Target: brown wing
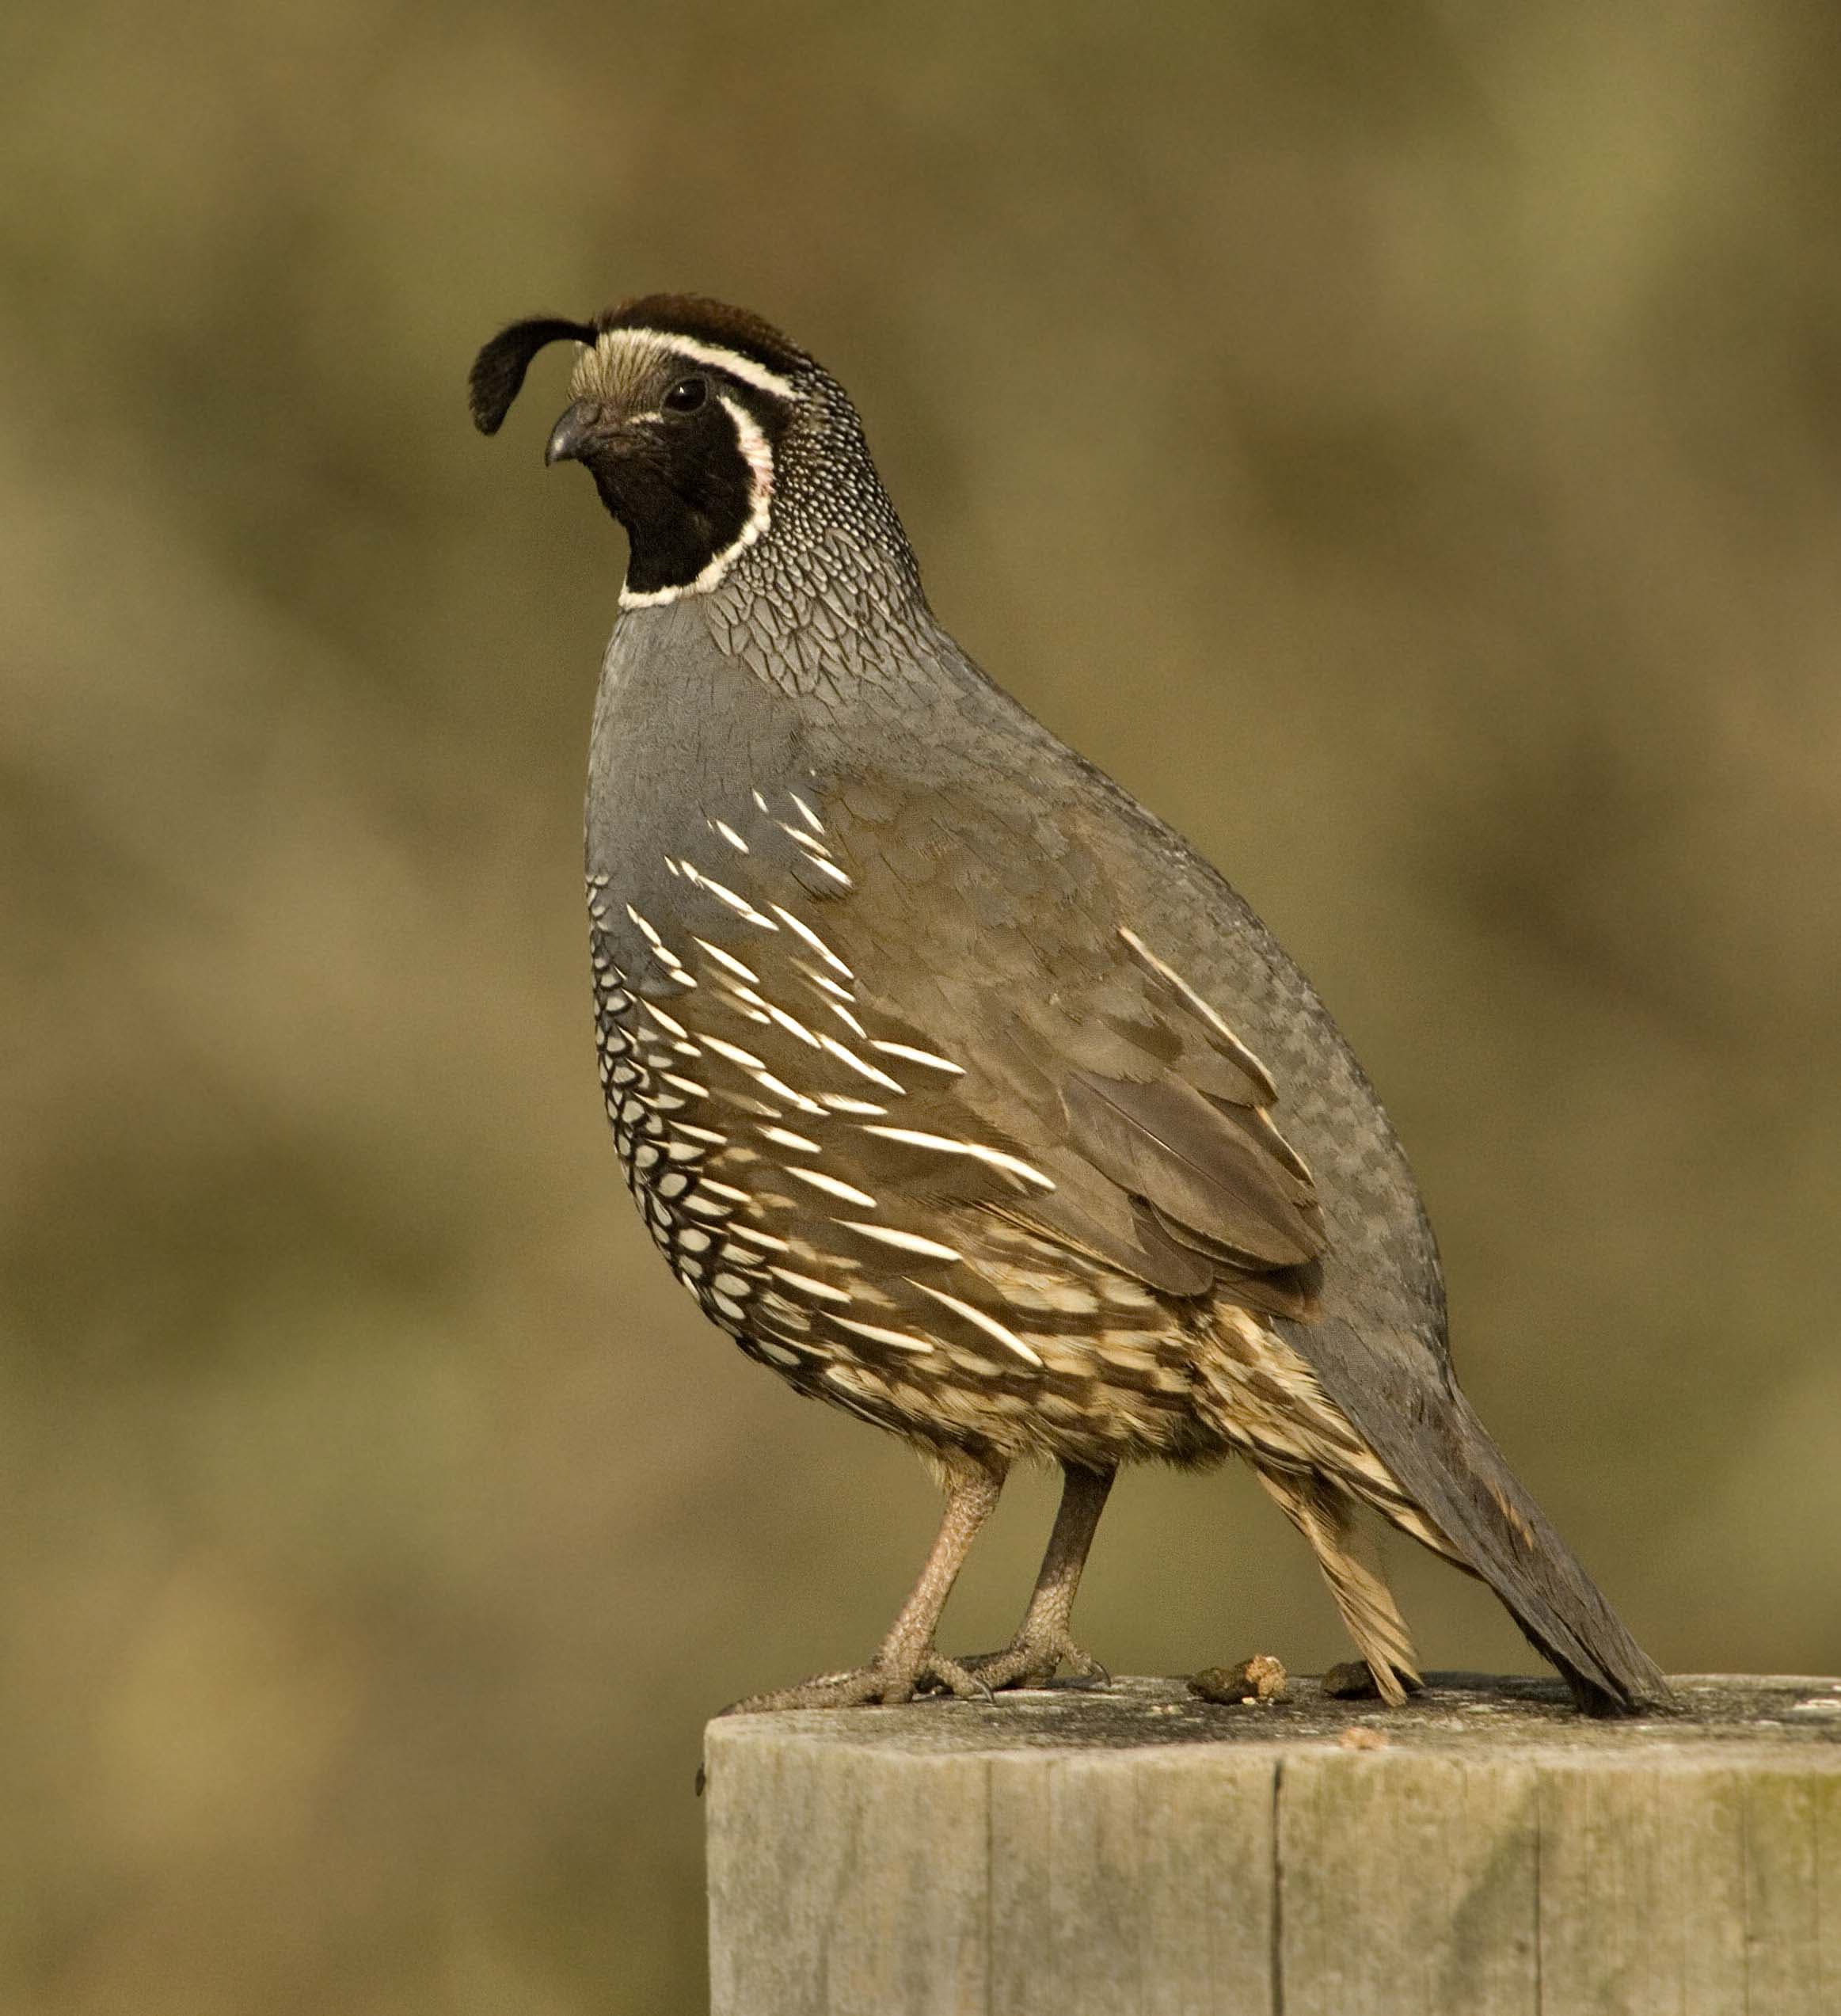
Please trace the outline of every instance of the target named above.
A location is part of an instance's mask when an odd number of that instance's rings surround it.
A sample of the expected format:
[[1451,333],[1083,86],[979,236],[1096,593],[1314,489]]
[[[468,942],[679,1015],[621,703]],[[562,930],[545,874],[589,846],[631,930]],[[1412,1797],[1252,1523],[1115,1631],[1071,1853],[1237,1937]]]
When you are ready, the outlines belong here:
[[[760,793],[721,808],[618,896],[598,876],[591,892],[609,1112],[648,1226],[709,1314],[792,1377],[878,1417],[988,1434],[1091,1391],[1095,1352],[1105,1356],[1108,1388],[1139,1394],[1147,1444],[1166,1432],[1151,1416],[1187,1405],[1187,1344],[1154,1298],[1227,1296],[1253,1310],[1300,1317],[1313,1312],[1324,1233],[1307,1174],[1267,1118],[1272,1082],[1227,1028],[1151,953],[1095,916],[1076,935],[1044,904],[1033,920],[1057,945],[980,930],[975,946],[919,959],[888,944],[879,926],[906,915],[891,894],[862,905],[862,882],[886,870],[889,850],[865,860],[802,796]],[[959,896],[926,911],[937,930],[979,930],[979,907]],[[1101,1263],[1086,1268],[1058,1264],[1056,1250]],[[1068,879],[1101,903],[1097,877]]]
[[[1046,1233],[1116,1265],[1164,1293],[1187,1297],[1215,1294],[1254,1310],[1300,1318],[1314,1314],[1327,1240],[1309,1170],[1280,1134],[1271,1113],[1278,1095],[1268,1072],[1211,1008],[1128,927],[1120,929],[1117,959],[1102,970],[1090,1012],[1071,1017],[1066,997],[1025,1014],[1010,1040],[1033,1060],[1037,1124],[1047,1121],[1060,1136],[1053,1196],[1031,1201],[1028,1218]],[[1056,1110],[1042,1112],[1050,1088]]]

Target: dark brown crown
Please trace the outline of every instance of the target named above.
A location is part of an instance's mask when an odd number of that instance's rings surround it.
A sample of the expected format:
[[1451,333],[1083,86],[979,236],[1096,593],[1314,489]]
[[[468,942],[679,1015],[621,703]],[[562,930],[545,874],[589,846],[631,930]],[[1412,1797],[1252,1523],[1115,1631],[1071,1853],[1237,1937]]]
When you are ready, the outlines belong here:
[[750,312],[706,297],[692,295],[654,294],[631,299],[598,316],[594,325],[598,333],[619,329],[644,329],[718,345],[739,352],[774,371],[790,375],[812,367],[813,359],[773,325]]

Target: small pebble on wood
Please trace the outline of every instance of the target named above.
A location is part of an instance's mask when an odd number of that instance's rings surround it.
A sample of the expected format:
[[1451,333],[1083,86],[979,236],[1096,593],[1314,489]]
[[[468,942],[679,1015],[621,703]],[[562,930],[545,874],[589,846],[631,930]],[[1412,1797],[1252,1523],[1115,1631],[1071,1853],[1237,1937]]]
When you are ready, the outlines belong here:
[[706,1733],[713,2016],[1841,2016],[1841,1679],[1702,1677],[1679,1679],[1679,1713],[1608,1723],[1577,1716],[1558,1681],[1438,1674],[1402,1709],[1335,1696],[1317,1679],[1279,1674],[1285,1696],[1260,1702],[1253,1660],[1217,1677],[1245,1691],[1219,1706],[1181,1680],[1119,1679],[1104,1689],[1058,1685],[980,1701],[719,1718]]
[[1192,1676],[1187,1683],[1188,1691],[1204,1701],[1220,1704],[1237,1702],[1245,1706],[1282,1702],[1288,1698],[1286,1669],[1272,1655],[1260,1654],[1230,1668],[1211,1668]]
[[[1320,1683],[1322,1692],[1333,1698],[1371,1701],[1380,1699],[1380,1691],[1366,1659],[1356,1659],[1333,1665],[1323,1673]],[[1409,1679],[1402,1681],[1406,1691],[1410,1695],[1421,1691],[1421,1683]]]

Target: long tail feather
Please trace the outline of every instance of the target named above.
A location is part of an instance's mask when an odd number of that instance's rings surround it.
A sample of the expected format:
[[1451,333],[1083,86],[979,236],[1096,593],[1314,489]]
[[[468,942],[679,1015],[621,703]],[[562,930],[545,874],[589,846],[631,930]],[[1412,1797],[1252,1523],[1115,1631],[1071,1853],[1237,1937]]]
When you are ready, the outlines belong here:
[[1424,1347],[1386,1354],[1387,1377],[1376,1380],[1374,1341],[1358,1339],[1339,1321],[1285,1326],[1286,1332],[1424,1517],[1448,1544],[1451,1556],[1492,1588],[1535,1649],[1563,1674],[1583,1710],[1601,1716],[1634,1714],[1666,1705],[1672,1698],[1663,1674],[1634,1640],[1584,1569],[1516,1477],[1461,1391],[1419,1369]]

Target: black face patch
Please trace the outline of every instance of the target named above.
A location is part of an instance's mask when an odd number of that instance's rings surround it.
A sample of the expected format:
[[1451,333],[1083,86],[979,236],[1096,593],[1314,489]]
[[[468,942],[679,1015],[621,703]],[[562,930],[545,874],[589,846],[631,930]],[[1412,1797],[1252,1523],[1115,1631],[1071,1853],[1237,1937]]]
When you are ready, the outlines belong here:
[[[546,316],[510,325],[481,348],[469,377],[470,402],[476,424],[485,433],[496,432],[521,387],[532,359],[548,344],[569,339],[591,353],[577,361],[569,442],[556,458],[579,460],[590,470],[604,505],[628,532],[631,551],[626,589],[633,596],[690,587],[713,561],[736,546],[754,522],[793,408],[774,386],[814,369],[808,356],[759,318],[694,296],[653,296],[633,300],[587,324]],[[597,337],[632,329],[635,350],[597,353]],[[673,336],[687,340],[685,352],[672,351]]]
[[[656,417],[612,426],[581,455],[605,506],[627,531],[631,550],[626,583],[630,595],[687,586],[741,538],[755,511],[757,474],[744,452],[734,406],[766,435],[761,417],[750,413],[735,388],[720,386],[711,373],[711,395],[687,409],[674,409],[663,397]],[[672,385],[698,374],[674,367]]]

